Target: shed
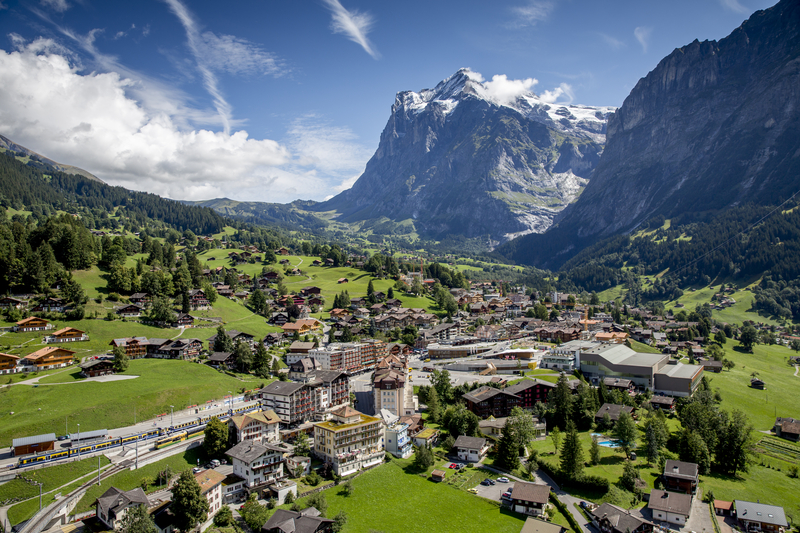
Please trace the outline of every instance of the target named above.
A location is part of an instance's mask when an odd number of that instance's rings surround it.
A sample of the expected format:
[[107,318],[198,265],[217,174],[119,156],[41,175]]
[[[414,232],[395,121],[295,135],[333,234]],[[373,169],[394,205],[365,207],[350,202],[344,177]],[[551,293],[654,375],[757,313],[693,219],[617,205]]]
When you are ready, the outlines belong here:
[[12,444],[12,455],[17,456],[53,450],[56,439],[56,435],[53,433],[13,439]]
[[431,474],[431,478],[433,481],[440,482],[445,480],[447,473],[446,471],[442,470],[434,470]]

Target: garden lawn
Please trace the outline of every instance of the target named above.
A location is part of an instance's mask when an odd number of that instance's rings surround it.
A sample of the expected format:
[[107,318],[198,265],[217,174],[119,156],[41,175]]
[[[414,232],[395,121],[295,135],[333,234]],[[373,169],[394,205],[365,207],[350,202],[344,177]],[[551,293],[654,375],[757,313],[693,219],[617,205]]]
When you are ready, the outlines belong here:
[[[182,471],[196,466],[199,458],[201,463],[206,461],[202,451],[202,447],[198,446],[162,460],[142,467],[137,470],[125,470],[103,480],[99,486],[95,485],[88,490],[77,506],[75,512],[79,513],[91,510],[94,501],[112,486],[125,491],[141,486],[142,478],[148,478],[153,482],[158,473],[168,466],[172,469],[174,476]],[[145,492],[151,492],[164,487],[150,484]]]
[[[786,347],[777,345],[755,345],[753,354],[740,352],[733,349],[739,343],[729,340],[725,345],[725,357],[732,360],[736,366],[730,371],[723,370],[720,374],[706,373],[711,382],[711,389],[719,389],[722,399],[721,408],[725,410],[738,409],[746,413],[757,431],[770,430],[777,416],[797,418],[800,413],[800,401],[797,396],[800,389],[800,378],[793,376],[794,369],[786,360],[795,353]],[[760,390],[749,387],[752,372],[759,372],[759,377],[766,382],[766,390]]]
[[328,504],[327,517],[333,517],[340,511],[344,511],[349,518],[343,532],[362,532],[377,530],[386,533],[404,533],[410,530],[408,524],[413,523],[413,531],[434,531],[438,533],[455,532],[508,532],[518,533],[524,522],[524,517],[500,508],[497,504],[450,486],[435,483],[427,478],[431,469],[426,472],[424,477],[406,470],[411,461],[393,460],[352,480],[354,492],[346,497],[341,486],[324,491]]
[[766,462],[771,464],[773,468],[769,468],[760,464],[752,465],[749,472],[736,479],[715,474],[700,476],[700,486],[705,494],[711,489],[716,499],[731,501],[738,499],[760,502],[784,507],[786,515],[800,516],[800,478],[790,478],[787,474],[786,462],[781,465],[781,471],[777,470],[780,461],[770,458]]
[[[135,379],[103,383],[91,382],[41,386],[17,385],[1,388],[0,393],[0,446],[8,446],[13,438],[49,433],[63,434],[65,430],[65,418],[68,417],[69,427],[74,429],[79,422],[83,431],[127,426],[134,424],[134,407],[137,421],[141,421],[169,411],[170,404],[181,409],[189,405],[200,404],[212,399],[220,399],[230,390],[238,391],[271,382],[253,376],[252,381],[242,381],[201,364],[175,360],[141,359],[132,361],[125,374],[139,376]],[[59,374],[66,381],[72,380],[70,375]]]

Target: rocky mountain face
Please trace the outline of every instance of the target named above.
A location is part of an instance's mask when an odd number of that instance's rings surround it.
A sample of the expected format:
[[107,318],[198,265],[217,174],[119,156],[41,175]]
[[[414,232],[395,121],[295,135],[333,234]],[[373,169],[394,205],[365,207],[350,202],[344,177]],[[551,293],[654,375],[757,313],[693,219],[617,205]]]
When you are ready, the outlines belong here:
[[556,214],[577,197],[590,178],[604,148],[607,118],[613,109],[547,103],[529,91],[511,98],[498,93],[476,73],[463,69],[431,89],[398,93],[377,150],[352,188],[313,208],[319,211],[336,211],[343,222],[375,220],[385,217],[394,221],[412,221],[417,232],[428,237],[442,237],[449,234],[505,240],[532,232],[542,232],[550,226]]
[[694,42],[673,52],[636,85],[619,110],[609,117],[606,148],[589,184],[578,200],[563,212],[558,224],[545,235],[526,237],[505,246],[499,251],[523,262],[555,268],[584,247],[602,238],[635,230],[643,221],[656,217],[691,219],[712,216],[726,208],[750,202],[775,206],[800,190],[800,5],[796,0],[783,0],[772,8],[758,12],[721,41]]

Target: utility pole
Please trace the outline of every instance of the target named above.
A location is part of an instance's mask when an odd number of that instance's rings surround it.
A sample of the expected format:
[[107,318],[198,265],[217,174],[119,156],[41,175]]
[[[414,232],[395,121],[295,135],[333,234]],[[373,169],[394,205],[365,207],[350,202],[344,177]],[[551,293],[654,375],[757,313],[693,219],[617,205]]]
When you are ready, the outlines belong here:
[[97,484],[98,486],[101,484],[100,475],[100,467],[101,469],[100,461],[101,457],[102,456],[98,455],[98,470],[97,474],[98,478],[97,479]]
[[174,427],[173,414],[173,410],[174,406],[172,405],[170,405],[171,411],[170,416],[171,414],[171,427]]
[[39,487],[39,511],[41,511],[42,507],[42,489],[43,483],[37,483]]
[[137,438],[136,443],[136,456],[135,469],[138,470],[138,448],[139,438]]
[[78,428],[78,459],[80,456],[80,424],[77,424]]

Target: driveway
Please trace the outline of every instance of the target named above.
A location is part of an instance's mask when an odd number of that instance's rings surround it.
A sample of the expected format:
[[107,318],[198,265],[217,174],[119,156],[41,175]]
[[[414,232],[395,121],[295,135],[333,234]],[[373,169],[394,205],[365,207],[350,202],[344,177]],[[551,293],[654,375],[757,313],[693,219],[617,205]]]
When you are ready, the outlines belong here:
[[477,490],[477,495],[495,501],[500,501],[503,493],[509,488],[513,486],[513,479],[511,483],[502,483],[498,482],[494,485],[485,486],[479,484],[475,487]]
[[[709,504],[702,502],[702,492],[699,488],[692,501],[691,513],[685,525],[681,528],[676,524],[654,519],[651,510],[646,506],[641,509],[641,516],[646,519],[663,528],[667,528],[684,533],[714,533],[715,530],[711,516]],[[726,532],[725,527],[720,520],[720,530]]]

